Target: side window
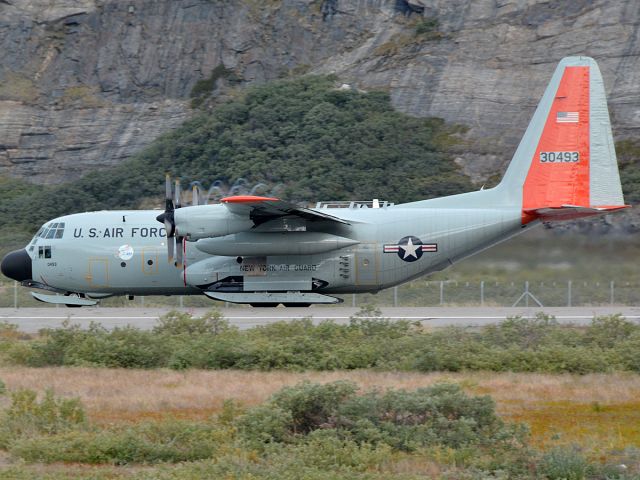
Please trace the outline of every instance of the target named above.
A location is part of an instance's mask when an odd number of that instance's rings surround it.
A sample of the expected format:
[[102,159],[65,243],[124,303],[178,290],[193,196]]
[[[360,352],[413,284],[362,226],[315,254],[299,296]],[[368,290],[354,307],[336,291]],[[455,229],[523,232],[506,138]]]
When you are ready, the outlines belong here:
[[44,258],[44,248],[43,246],[39,246],[38,249],[38,257],[40,258]]
[[51,247],[49,246],[39,246],[38,249],[38,257],[41,258],[47,258],[45,259],[51,258]]

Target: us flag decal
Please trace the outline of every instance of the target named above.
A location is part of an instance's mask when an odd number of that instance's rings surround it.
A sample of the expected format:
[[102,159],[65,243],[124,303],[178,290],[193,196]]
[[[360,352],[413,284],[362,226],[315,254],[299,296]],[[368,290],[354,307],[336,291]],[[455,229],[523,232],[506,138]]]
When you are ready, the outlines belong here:
[[556,121],[558,123],[578,123],[579,121],[579,113],[577,112],[557,112]]

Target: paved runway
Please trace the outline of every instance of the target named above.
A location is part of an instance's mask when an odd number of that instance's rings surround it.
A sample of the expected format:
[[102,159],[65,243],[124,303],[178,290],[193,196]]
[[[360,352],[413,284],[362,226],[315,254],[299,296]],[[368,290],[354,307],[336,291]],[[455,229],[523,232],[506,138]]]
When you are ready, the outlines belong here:
[[[511,308],[501,307],[381,307],[383,316],[392,319],[405,319],[422,322],[426,325],[437,327],[454,325],[465,326],[477,326],[500,322],[510,316],[534,317],[537,312],[544,312],[555,316],[561,323],[588,324],[595,315],[604,315],[620,313],[630,320],[640,322],[640,307],[611,306],[607,307]],[[28,308],[20,309],[0,308],[0,322],[5,321],[18,325],[21,331],[33,333],[42,328],[60,326],[62,322],[68,318],[74,322],[87,327],[92,320],[108,328],[130,325],[143,329],[150,329],[155,325],[158,318],[171,309],[157,308],[90,308],[72,309],[62,308]],[[332,320],[338,323],[347,323],[350,316],[356,313],[359,309],[351,307],[326,307],[319,306],[307,308],[235,308],[221,309],[224,316],[231,324],[243,329],[266,324],[281,320],[288,320],[310,316],[316,323],[325,320]],[[195,317],[204,313],[209,309],[186,309],[182,310],[192,313]]]

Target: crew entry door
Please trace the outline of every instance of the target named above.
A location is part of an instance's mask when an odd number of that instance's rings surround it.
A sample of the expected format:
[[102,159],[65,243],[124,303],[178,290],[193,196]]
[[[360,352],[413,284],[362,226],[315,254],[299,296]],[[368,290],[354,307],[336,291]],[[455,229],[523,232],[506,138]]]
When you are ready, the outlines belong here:
[[109,287],[108,258],[93,258],[88,260],[88,272],[86,278],[88,284],[92,287]]

